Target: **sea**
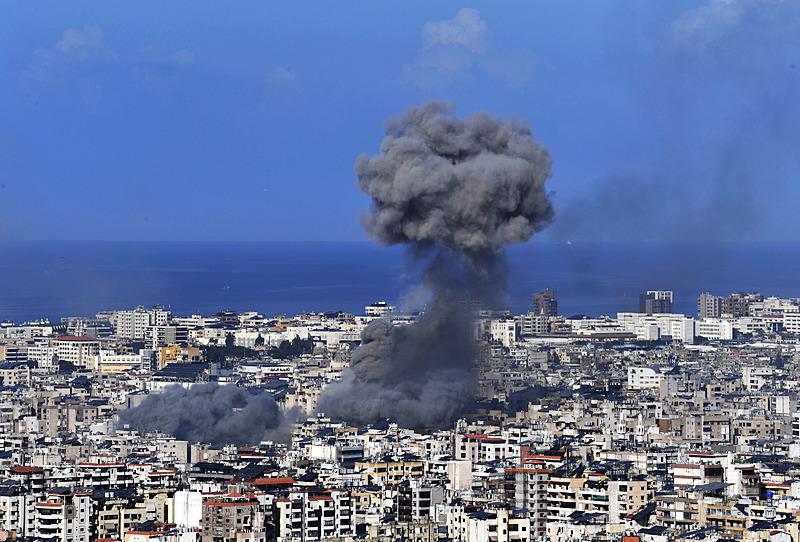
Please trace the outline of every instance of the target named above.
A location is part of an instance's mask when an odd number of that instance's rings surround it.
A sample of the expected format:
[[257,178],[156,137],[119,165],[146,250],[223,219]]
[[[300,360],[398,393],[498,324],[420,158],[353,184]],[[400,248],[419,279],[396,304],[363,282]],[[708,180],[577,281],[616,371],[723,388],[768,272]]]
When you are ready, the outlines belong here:
[[[420,266],[399,247],[382,247],[366,242],[4,242],[0,244],[0,321],[22,322],[45,318],[55,322],[66,316],[94,315],[97,311],[159,305],[169,307],[175,315],[210,314],[225,309],[290,315],[305,311],[362,311],[365,305],[379,300],[404,305],[418,292]],[[508,248],[508,305],[515,313],[529,311],[532,293],[547,287],[555,290],[561,314],[593,316],[638,310],[639,294],[646,290],[661,289],[674,291],[674,311],[694,315],[699,292],[722,294],[738,291],[790,297],[800,296],[800,243],[676,243],[590,242],[556,243],[537,241]]]

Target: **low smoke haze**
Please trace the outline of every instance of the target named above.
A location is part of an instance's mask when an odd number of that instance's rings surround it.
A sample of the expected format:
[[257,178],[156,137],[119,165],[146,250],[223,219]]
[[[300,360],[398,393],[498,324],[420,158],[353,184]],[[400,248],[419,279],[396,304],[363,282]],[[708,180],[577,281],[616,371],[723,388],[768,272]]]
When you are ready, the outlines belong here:
[[251,391],[232,385],[219,385],[214,383],[192,385],[189,389],[179,386],[170,386],[159,392],[150,393],[138,406],[120,412],[118,427],[137,430],[141,433],[161,433],[192,442],[200,442],[218,445],[225,444],[243,445],[257,443],[266,438],[274,438],[285,419],[274,399],[265,391]]

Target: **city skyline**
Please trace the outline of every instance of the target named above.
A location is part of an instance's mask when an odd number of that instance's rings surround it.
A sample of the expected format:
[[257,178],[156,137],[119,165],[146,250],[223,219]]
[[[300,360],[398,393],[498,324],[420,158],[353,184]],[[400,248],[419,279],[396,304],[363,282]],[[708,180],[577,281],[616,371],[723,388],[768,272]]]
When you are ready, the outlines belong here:
[[0,25],[0,158],[0,542],[800,542],[800,256],[796,143],[800,137],[800,3],[786,0],[565,0],[353,2],[175,1],[106,2],[7,2]]

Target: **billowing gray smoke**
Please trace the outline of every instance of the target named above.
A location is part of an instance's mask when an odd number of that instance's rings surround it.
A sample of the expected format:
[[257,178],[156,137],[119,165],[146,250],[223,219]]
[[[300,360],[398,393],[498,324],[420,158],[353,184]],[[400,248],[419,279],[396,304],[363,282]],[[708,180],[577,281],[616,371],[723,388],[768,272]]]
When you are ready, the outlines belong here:
[[285,420],[272,396],[264,392],[255,393],[232,385],[219,386],[215,383],[193,385],[189,390],[179,386],[171,386],[158,393],[152,393],[138,406],[120,412],[118,426],[131,428],[140,432],[158,432],[168,434],[182,440],[209,443],[216,445],[231,444],[237,445],[254,444],[275,434]]
[[506,271],[504,247],[509,243],[524,242],[553,219],[553,210],[543,184],[550,176],[551,160],[546,150],[533,139],[527,125],[519,121],[498,120],[485,113],[474,114],[462,121],[452,115],[452,105],[436,102],[414,108],[387,124],[387,135],[377,156],[360,156],[355,164],[360,188],[372,198],[372,210],[363,222],[369,234],[384,245],[405,244],[413,256],[426,264],[422,279],[433,295],[421,316],[411,325],[395,325],[382,319],[369,324],[342,380],[328,386],[320,397],[319,410],[332,416],[363,424],[390,417],[406,427],[424,428],[446,427],[469,406],[474,399],[476,379],[473,369],[475,354],[469,307],[475,301],[491,307],[505,303]]
[[539,229],[553,218],[553,210],[543,184],[549,178],[551,162],[547,151],[532,138],[529,128],[523,122],[498,120],[485,113],[474,114],[462,122],[450,114],[453,107],[447,104],[435,102],[408,111],[405,115],[389,121],[380,154],[373,156],[360,155],[355,166],[360,188],[374,199],[372,211],[365,221],[366,230],[377,240],[388,245],[403,243],[423,248],[444,247],[467,255],[488,250],[498,250],[510,243],[526,241]]

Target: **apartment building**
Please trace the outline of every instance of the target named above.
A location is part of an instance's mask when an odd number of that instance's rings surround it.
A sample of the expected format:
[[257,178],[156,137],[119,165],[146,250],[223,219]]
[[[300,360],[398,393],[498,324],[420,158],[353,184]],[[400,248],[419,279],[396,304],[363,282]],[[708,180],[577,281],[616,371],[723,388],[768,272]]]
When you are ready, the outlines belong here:
[[264,520],[264,515],[257,500],[251,498],[230,495],[203,501],[201,526],[201,542],[266,542],[266,535]]
[[45,539],[55,539],[61,542],[89,542],[91,538],[91,528],[92,508],[91,491],[65,490],[48,492],[45,499],[35,504],[34,536]]
[[274,504],[277,530],[277,541],[282,542],[293,540],[303,540],[311,542],[333,537],[343,537],[355,535],[354,507],[353,500],[348,492],[339,490],[331,490],[324,493],[292,492],[285,498],[276,499]]

